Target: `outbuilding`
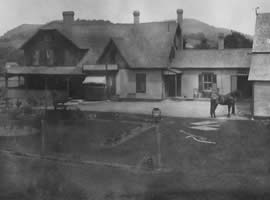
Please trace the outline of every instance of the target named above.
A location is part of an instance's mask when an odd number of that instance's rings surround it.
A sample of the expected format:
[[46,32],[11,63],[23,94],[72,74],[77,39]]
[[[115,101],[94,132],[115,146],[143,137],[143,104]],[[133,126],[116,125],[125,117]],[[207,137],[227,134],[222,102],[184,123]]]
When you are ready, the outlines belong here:
[[252,81],[253,85],[253,90],[252,113],[254,117],[270,117],[270,13],[258,13],[257,16],[255,30],[255,35],[253,45],[251,66],[249,74],[249,81]]

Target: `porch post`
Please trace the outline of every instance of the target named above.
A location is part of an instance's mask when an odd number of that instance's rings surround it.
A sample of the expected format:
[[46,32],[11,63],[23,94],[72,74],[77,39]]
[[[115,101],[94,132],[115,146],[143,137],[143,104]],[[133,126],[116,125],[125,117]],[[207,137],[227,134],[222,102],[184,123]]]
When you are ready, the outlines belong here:
[[25,90],[28,91],[29,87],[28,83],[29,85],[28,81],[28,77],[30,77],[26,75],[25,77],[24,75],[24,78]]
[[8,89],[8,76],[9,75],[5,74],[5,88]]
[[45,112],[47,110],[48,104],[48,84],[47,86],[48,82],[48,78],[46,77],[45,76],[44,82],[45,96]]
[[66,91],[69,98],[70,96],[70,78],[66,78]]
[[177,75],[175,75],[175,96],[177,96]]

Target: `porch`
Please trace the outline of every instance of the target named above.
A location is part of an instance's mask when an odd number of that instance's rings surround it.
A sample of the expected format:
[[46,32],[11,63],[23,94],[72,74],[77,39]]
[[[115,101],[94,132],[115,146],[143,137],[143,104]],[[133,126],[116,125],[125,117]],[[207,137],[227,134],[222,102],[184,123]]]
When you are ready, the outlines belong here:
[[[30,96],[37,99],[41,100],[45,98],[46,104],[52,104],[52,92],[55,91],[64,98],[82,98],[82,82],[84,78],[83,74],[81,72],[80,68],[76,67],[58,66],[60,67],[48,67],[16,66],[6,67],[5,78],[5,88],[7,88],[7,99],[25,99]],[[9,79],[13,79],[13,84],[9,85],[10,82]]]

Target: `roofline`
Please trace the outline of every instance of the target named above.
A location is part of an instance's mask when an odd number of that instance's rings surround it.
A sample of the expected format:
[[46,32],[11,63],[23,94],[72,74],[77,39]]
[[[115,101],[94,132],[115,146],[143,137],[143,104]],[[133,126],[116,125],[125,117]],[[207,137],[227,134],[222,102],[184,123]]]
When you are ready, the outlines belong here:
[[260,52],[253,51],[249,54],[270,54],[270,51]]
[[180,51],[221,51],[219,52],[225,51],[240,50],[248,50],[252,51],[252,48],[229,48],[225,49],[184,49]]
[[171,66],[171,68],[176,69],[208,69],[206,70],[211,69],[250,69],[250,65],[249,67],[177,67]]
[[169,68],[167,67],[146,67],[148,68],[144,67],[132,67],[128,69],[131,70],[166,70]]
[[18,49],[23,49],[26,44],[30,42],[30,40],[31,40],[39,33],[43,31],[55,31],[57,32],[69,41],[79,49],[83,49],[82,48],[78,47],[73,41],[60,31],[59,30],[54,28],[55,29],[45,29],[39,28],[32,36],[21,45]]
[[121,51],[114,41],[113,37],[112,39],[111,37],[109,41],[107,44],[104,48],[100,56],[98,57],[97,62],[98,64],[100,60],[105,54],[105,53],[111,44],[114,44],[122,59],[126,62],[129,67],[131,66],[129,62],[127,60],[123,55]]

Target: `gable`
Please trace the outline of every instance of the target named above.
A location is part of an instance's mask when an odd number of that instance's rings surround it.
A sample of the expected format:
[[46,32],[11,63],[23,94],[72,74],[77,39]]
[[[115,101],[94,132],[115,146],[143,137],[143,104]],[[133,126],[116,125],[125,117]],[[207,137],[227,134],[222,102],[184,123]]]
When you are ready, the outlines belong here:
[[261,13],[257,15],[255,29],[255,34],[253,44],[253,52],[270,52],[270,13]]
[[[47,41],[50,42],[55,41],[53,42],[59,41],[66,44],[77,48],[77,46],[70,40],[65,36],[59,32],[60,31],[54,29],[52,30],[41,30],[41,29],[38,31],[19,48],[24,50],[30,48],[34,45],[39,42],[43,42],[49,39],[51,41]],[[49,38],[46,38],[47,37]]]
[[112,38],[105,48],[103,52],[97,61],[98,64],[116,64],[118,65],[120,69],[127,68],[129,68],[129,64],[125,58],[123,56],[119,49],[116,45],[114,41],[113,42]]

